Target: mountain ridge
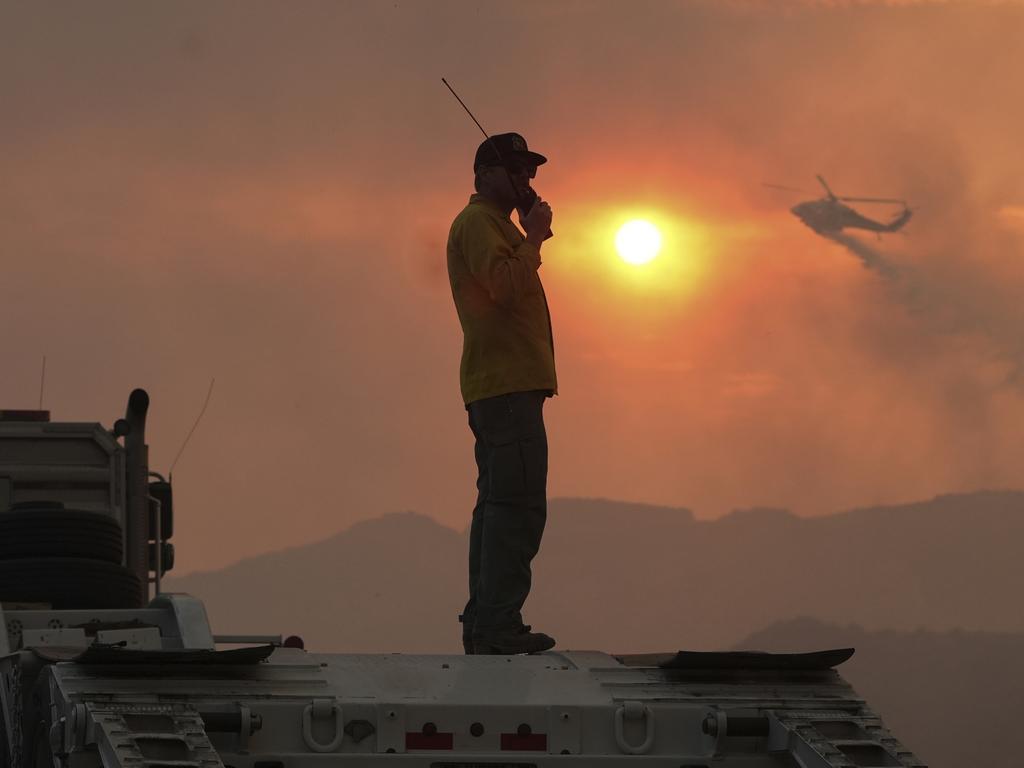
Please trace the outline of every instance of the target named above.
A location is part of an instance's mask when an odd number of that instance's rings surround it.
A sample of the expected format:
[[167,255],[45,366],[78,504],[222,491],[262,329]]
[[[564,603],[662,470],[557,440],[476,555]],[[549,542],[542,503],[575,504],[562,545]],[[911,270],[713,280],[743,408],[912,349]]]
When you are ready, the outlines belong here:
[[[914,504],[864,508],[811,519],[768,508],[742,510],[715,520],[697,520],[688,509],[594,499],[555,499],[550,502],[547,532],[535,566],[534,589],[525,611],[528,620],[559,637],[561,647],[599,647],[622,652],[644,652],[683,648],[721,648],[769,624],[806,614],[827,622],[859,623],[869,630],[898,629],[1024,631],[1024,617],[1007,610],[1024,573],[1013,542],[1024,539],[1024,491],[986,491],[967,494],[948,494]],[[360,522],[321,541],[247,559],[217,571],[206,571],[164,580],[168,590],[192,592],[205,600],[217,631],[303,633],[309,647],[330,650],[445,652],[458,650],[457,616],[465,599],[466,531],[458,532],[416,512],[399,512]]]

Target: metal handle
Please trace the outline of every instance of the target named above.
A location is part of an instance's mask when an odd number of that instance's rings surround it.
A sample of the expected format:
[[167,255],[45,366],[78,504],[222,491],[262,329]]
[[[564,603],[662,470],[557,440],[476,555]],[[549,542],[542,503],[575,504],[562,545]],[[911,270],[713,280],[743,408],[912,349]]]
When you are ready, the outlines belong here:
[[[306,706],[303,712],[302,733],[304,742],[310,750],[320,753],[333,752],[341,745],[344,738],[344,726],[342,709],[335,701],[327,699],[315,699],[312,704]],[[312,722],[314,718],[319,719],[328,717],[333,713],[335,723],[335,737],[328,743],[322,743],[317,741],[312,732]]]
[[[626,754],[639,755],[645,754],[650,751],[654,741],[655,729],[654,716],[652,711],[649,707],[638,702],[626,702],[615,711],[615,734],[616,742],[621,751]],[[639,746],[630,745],[625,738],[624,731],[624,723],[627,718],[632,721],[637,720],[646,720],[646,732],[645,739]]]

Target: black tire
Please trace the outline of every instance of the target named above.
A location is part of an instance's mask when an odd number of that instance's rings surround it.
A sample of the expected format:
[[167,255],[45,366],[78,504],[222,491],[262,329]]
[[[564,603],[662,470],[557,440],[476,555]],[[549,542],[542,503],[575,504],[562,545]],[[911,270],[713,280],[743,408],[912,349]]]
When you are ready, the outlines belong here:
[[123,555],[123,537],[120,525],[110,515],[86,510],[67,510],[50,506],[29,507],[19,504],[19,508],[0,514],[0,560],[42,557],[64,557],[94,559],[120,565]]
[[133,608],[143,604],[143,586],[137,575],[123,566],[98,560],[48,557],[0,560],[0,602],[49,603],[54,609]]

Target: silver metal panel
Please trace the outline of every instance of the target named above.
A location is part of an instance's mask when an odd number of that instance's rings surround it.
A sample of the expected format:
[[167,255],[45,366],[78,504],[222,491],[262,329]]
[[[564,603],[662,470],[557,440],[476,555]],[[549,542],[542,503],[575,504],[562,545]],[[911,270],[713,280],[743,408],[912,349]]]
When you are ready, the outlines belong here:
[[92,423],[0,422],[0,478],[4,478],[6,502],[0,507],[0,515],[12,504],[21,501],[61,501],[68,507],[106,513],[124,524],[123,463],[123,448],[101,424]]
[[553,706],[548,709],[548,719],[547,728],[549,752],[556,755],[563,754],[571,755],[580,753],[581,747],[582,712],[579,706]]
[[380,753],[404,753],[406,728],[405,710],[403,705],[394,703],[383,703],[377,705],[377,740],[376,751]]
[[151,608],[168,610],[175,616],[175,623],[178,628],[183,649],[215,649],[215,643],[205,608],[202,602],[192,596],[184,594],[162,593],[154,598],[150,603]]
[[123,644],[128,648],[139,650],[158,650],[162,648],[159,628],[141,628],[135,629],[101,630],[96,633],[96,642],[103,644]]
[[[470,768],[486,763],[508,766],[595,765],[694,766],[715,764],[716,768],[779,768],[779,753],[801,757],[806,767],[840,768],[865,755],[888,759],[893,766],[919,766],[911,754],[900,747],[850,687],[833,671],[792,677],[781,673],[743,682],[733,676],[709,674],[690,680],[676,671],[622,666],[608,655],[555,653],[519,657],[386,655],[322,655],[278,647],[266,662],[246,665],[55,665],[54,680],[66,709],[80,703],[186,707],[190,712],[243,710],[263,724],[249,737],[217,733],[210,737],[223,762],[236,768],[253,768],[253,761],[281,760],[290,768],[325,766],[324,759],[352,765]],[[357,742],[338,727],[358,721],[373,731]],[[762,736],[742,736],[743,722],[764,725]],[[740,728],[740,735],[729,734],[728,723]]]
[[45,629],[23,629],[22,634],[22,647],[27,648],[48,646],[71,647],[85,647],[91,643],[84,630],[80,628],[47,628]]
[[22,633],[27,629],[45,629],[130,620],[136,621],[143,625],[151,625],[159,630],[162,648],[181,648],[180,630],[177,617],[171,609],[170,604],[166,604],[161,607],[134,610],[129,612],[114,609],[74,610],[24,609],[7,609],[1,614],[10,649],[21,648]]

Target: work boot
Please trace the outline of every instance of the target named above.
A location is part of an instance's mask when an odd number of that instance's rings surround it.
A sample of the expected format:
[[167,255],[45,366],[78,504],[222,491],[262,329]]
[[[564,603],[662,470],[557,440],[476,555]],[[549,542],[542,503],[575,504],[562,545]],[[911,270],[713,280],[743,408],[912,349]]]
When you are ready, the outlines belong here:
[[462,624],[462,641],[464,649],[464,653],[467,655],[472,655],[475,653],[472,635],[472,624],[468,622],[463,614],[459,614],[458,621]]
[[551,637],[543,633],[533,633],[529,624],[517,628],[501,630],[478,635],[473,638],[474,651],[476,654],[507,655],[539,653],[554,648],[555,640]]

